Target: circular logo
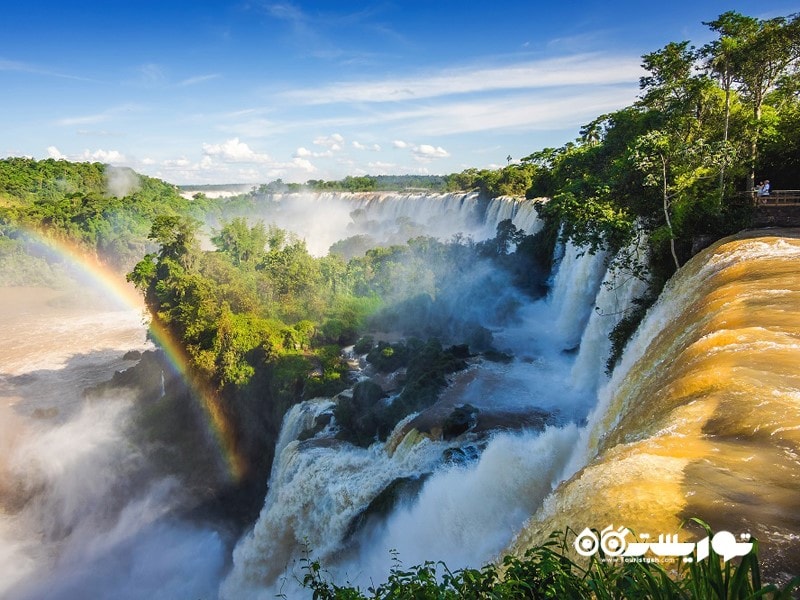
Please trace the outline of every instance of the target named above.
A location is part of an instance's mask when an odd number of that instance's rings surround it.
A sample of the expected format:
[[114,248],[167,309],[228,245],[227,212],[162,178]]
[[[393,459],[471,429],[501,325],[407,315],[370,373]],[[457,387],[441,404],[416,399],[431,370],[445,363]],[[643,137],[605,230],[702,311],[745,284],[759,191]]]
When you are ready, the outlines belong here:
[[585,528],[576,538],[573,545],[577,553],[585,557],[589,557],[596,553],[600,545],[598,537],[595,533],[588,528]]

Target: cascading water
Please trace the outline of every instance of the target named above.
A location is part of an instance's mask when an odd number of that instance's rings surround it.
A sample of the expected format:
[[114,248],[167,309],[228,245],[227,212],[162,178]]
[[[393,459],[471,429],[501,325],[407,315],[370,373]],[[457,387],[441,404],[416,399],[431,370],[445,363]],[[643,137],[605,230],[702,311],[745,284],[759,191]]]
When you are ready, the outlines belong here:
[[458,233],[480,241],[494,236],[498,222],[508,219],[529,234],[537,233],[542,224],[532,201],[513,197],[500,197],[483,201],[477,192],[465,193],[384,193],[305,192],[265,195],[258,203],[248,207],[245,213],[248,218],[263,220],[294,232],[306,241],[309,251],[316,255],[325,255],[332,244],[349,236],[366,235],[381,243],[403,244],[412,237],[426,235],[445,240]]
[[[0,444],[0,595],[11,599],[93,597],[214,597],[230,548],[225,548],[225,529],[198,521],[193,509],[202,499],[197,486],[198,470],[186,466],[187,475],[166,476],[153,461],[162,450],[143,447],[131,437],[132,427],[148,409],[115,392],[84,397],[83,390],[136,363],[134,358],[121,358],[126,351],[150,348],[141,322],[142,312],[125,307],[99,310],[86,301],[89,290],[81,286],[73,306],[66,306],[60,293],[29,290],[29,297],[48,301],[35,311],[25,289],[3,289],[3,328],[5,336],[0,377],[3,395]],[[273,198],[270,217],[266,220],[298,232],[318,254],[324,254],[331,242],[370,230],[381,243],[407,235],[435,235],[445,239],[460,231],[478,240],[493,236],[499,219],[512,218],[531,233],[539,228],[532,202],[508,198],[480,202],[475,194],[324,194]],[[440,463],[445,444],[408,438],[390,455],[377,449],[340,448],[335,470],[317,473],[318,498],[335,491],[329,505],[308,505],[311,518],[289,501],[280,506],[266,502],[264,517],[295,511],[299,531],[326,531],[323,521],[339,514],[327,527],[331,533],[312,538],[320,549],[341,547],[342,530],[350,527],[352,537],[363,535],[366,525],[355,526],[364,507],[388,483],[430,473]],[[274,474],[276,490],[315,489],[299,486],[297,466],[311,464],[300,473],[315,468],[314,451],[332,459],[336,450],[314,440],[299,443],[296,438],[312,419],[329,409],[330,400],[298,406],[287,417]],[[161,371],[153,385],[154,397],[163,396],[168,386]],[[340,487],[330,487],[330,473],[338,474]],[[296,539],[285,548],[286,557],[298,547]],[[18,295],[19,302],[5,306]]]
[[[587,527],[626,526],[632,530],[653,535],[678,533],[682,520],[699,516],[716,529],[751,534],[760,540],[761,567],[769,578],[781,580],[799,572],[797,534],[800,524],[796,489],[800,476],[800,382],[795,365],[800,364],[800,280],[797,269],[800,245],[795,233],[785,231],[780,238],[751,232],[723,241],[695,257],[671,281],[634,336],[608,384],[603,388],[568,473],[576,473],[558,488],[526,526],[512,548],[518,552],[545,539],[547,533],[569,526],[577,531]],[[701,532],[684,531],[683,540]]]
[[[583,331],[580,343],[579,352],[571,371],[571,386],[593,396],[603,381],[606,363],[611,351],[610,335],[615,326],[624,318],[633,305],[633,301],[646,293],[647,285],[645,277],[632,274],[630,268],[621,268],[612,262],[604,277],[594,302],[594,308]],[[621,254],[627,257],[631,257],[635,265],[644,266],[646,242],[644,235],[638,235]]]
[[[493,326],[494,346],[515,356],[511,362],[481,362],[455,375],[435,408],[468,403],[511,431],[445,440],[418,426],[417,415],[402,420],[387,441],[364,449],[331,439],[333,399],[319,399],[296,406],[286,415],[260,519],[232,550],[223,528],[198,521],[187,477],[165,477],[131,441],[128,430],[143,408],[125,397],[88,400],[79,392],[131,364],[122,359],[122,350],[147,348],[136,313],[87,311],[41,319],[5,311],[6,352],[3,358],[0,457],[0,595],[13,599],[90,597],[269,597],[277,591],[304,597],[283,574],[302,553],[305,542],[340,581],[366,582],[385,576],[395,548],[405,564],[443,558],[451,568],[482,563],[498,555],[522,528],[513,548],[521,550],[558,528],[617,525],[674,534],[682,517],[701,516],[718,528],[757,533],[772,573],[796,572],[796,481],[800,480],[797,399],[798,286],[795,265],[800,253],[797,239],[739,239],[711,250],[692,261],[669,287],[629,345],[610,381],[603,375],[610,331],[643,286],[607,267],[607,256],[584,253],[568,244],[560,248],[548,298],[532,302],[520,296],[516,321]],[[435,235],[446,240],[459,231],[479,240],[493,236],[498,222],[508,218],[530,234],[540,227],[531,202],[506,197],[483,202],[473,194],[319,194],[274,196],[267,220],[297,231],[319,255],[339,239],[369,231],[384,243],[403,235]],[[464,311],[478,319],[482,308],[471,303]],[[107,351],[95,352],[99,341],[108,339]]]
[[[351,581],[385,577],[390,565],[390,549],[396,549],[404,561],[423,561],[434,556],[445,560],[451,568],[482,563],[500,551],[551,490],[579,436],[575,421],[584,418],[589,407],[586,395],[568,393],[575,356],[562,351],[580,341],[580,329],[588,319],[607,267],[605,255],[584,253],[570,245],[565,249],[551,297],[523,306],[517,323],[494,332],[495,344],[520,357],[509,364],[484,363],[459,376],[440,402],[465,402],[489,413],[497,411],[523,416],[526,410],[541,409],[555,415],[556,426],[493,436],[476,460],[455,464],[441,460],[447,449],[473,446],[473,439],[442,441],[416,431],[410,418],[399,425],[387,444],[376,443],[364,450],[321,436],[305,442],[289,442],[276,461],[265,506],[253,530],[240,541],[234,553],[234,569],[222,588],[224,598],[263,593],[265,597],[292,584],[292,578],[279,577],[300,556],[305,541],[332,571]],[[428,476],[419,493],[406,498],[388,515],[377,519],[353,538],[351,524],[393,482],[403,478]],[[284,424],[284,430],[297,430],[296,417],[309,409],[300,407]],[[583,324],[573,325],[567,316],[577,313]]]

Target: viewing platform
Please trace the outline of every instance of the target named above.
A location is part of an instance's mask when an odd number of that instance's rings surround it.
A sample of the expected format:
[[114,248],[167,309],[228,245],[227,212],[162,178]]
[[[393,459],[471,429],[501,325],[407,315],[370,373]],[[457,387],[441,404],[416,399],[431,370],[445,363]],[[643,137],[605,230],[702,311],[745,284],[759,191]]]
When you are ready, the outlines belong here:
[[743,194],[748,195],[752,198],[753,204],[757,206],[791,206],[793,205],[800,206],[800,190],[772,190],[768,196],[757,196],[756,191],[748,192],[743,192]]
[[752,223],[754,227],[800,227],[800,190],[772,190],[768,196],[757,196],[755,191],[742,193],[750,198],[755,209]]

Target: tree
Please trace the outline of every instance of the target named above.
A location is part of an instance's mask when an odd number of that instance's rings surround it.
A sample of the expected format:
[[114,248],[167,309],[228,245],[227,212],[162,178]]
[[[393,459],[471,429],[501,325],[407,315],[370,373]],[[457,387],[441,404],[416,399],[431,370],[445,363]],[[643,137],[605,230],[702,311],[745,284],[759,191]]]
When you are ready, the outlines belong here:
[[154,220],[148,238],[154,241],[160,245],[159,260],[172,259],[182,264],[184,268],[188,268],[199,249],[195,235],[199,225],[195,220],[187,216],[169,215],[159,215]]
[[246,264],[254,265],[261,261],[265,253],[265,248],[267,241],[267,233],[263,222],[259,222],[252,227],[248,226],[247,221],[240,217],[223,224],[222,228],[210,239],[219,251],[229,256],[235,266]]
[[670,42],[663,49],[643,56],[643,67],[651,73],[640,79],[640,87],[644,92],[641,103],[649,109],[659,111],[665,120],[670,122],[673,129],[682,131],[683,138],[688,141],[702,126],[706,111],[704,93],[711,83],[707,78],[694,72],[698,54],[694,47],[685,41],[680,43]]
[[634,167],[645,174],[644,184],[659,189],[662,205],[662,210],[669,238],[670,250],[676,270],[680,268],[680,264],[675,247],[676,229],[673,222],[673,205],[680,200],[689,202],[696,201],[697,195],[689,193],[699,181],[713,176],[717,167],[723,162],[720,149],[698,139],[689,144],[674,132],[655,130],[640,137],[636,142],[631,155]]
[[739,89],[751,108],[753,121],[750,139],[750,170],[747,189],[753,189],[758,155],[758,144],[761,136],[763,107],[768,92],[774,89],[782,78],[796,74],[800,66],[800,13],[761,21],[729,10],[707,25],[720,34],[720,39],[708,46],[711,63],[718,71],[721,65],[725,71],[725,77],[739,84]]
[[[752,19],[733,12],[726,12],[715,21],[703,23],[720,34],[720,38],[705,45],[700,51],[700,55],[706,59],[706,68],[718,81],[724,92],[725,101],[724,108],[723,135],[722,137],[724,145],[728,143],[730,128],[731,102],[734,80],[734,63],[741,44],[740,32],[747,28]],[[720,198],[724,197],[725,179],[725,164],[720,170]]]

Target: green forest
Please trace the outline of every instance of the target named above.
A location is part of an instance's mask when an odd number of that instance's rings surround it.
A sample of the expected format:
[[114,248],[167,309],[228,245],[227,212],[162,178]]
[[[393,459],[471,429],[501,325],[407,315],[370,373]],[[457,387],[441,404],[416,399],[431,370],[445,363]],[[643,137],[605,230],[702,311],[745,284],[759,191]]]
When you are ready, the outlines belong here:
[[[487,360],[503,360],[484,325],[457,310],[482,290],[496,290],[488,303],[496,323],[512,317],[516,306],[513,293],[542,296],[556,238],[570,239],[592,251],[620,251],[642,230],[649,242],[648,280],[652,288],[639,302],[642,311],[656,298],[666,279],[689,258],[695,236],[718,238],[749,226],[753,208],[752,190],[760,180],[770,179],[773,189],[800,189],[800,16],[762,20],[727,11],[707,25],[716,38],[700,48],[681,40],[642,57],[641,93],[636,104],[599,116],[581,129],[579,138],[559,148],[540,149],[497,170],[472,169],[435,178],[349,177],[339,182],[309,181],[304,186],[276,181],[229,200],[209,200],[202,192],[187,200],[176,186],[122,169],[91,163],[13,158],[0,159],[0,276],[5,284],[52,283],[51,268],[27,246],[30,236],[71,241],[124,274],[143,294],[152,318],[168,329],[188,354],[194,374],[213,389],[215,400],[240,428],[236,442],[252,466],[244,484],[263,487],[284,411],[302,399],[335,395],[350,385],[341,348],[356,344],[378,370],[408,366],[404,392],[390,410],[374,408],[379,391],[362,384],[337,410],[341,439],[361,446],[385,437],[403,417],[432,403],[446,384],[445,375],[465,367],[465,359],[480,352]],[[461,235],[447,241],[414,236],[402,245],[360,249],[358,239],[334,248],[324,257],[313,256],[295,233],[242,216],[243,209],[268,193],[310,190],[374,191],[393,188],[441,191],[479,191],[482,197],[523,196],[536,204],[547,225],[534,236],[502,221],[493,239],[478,243]],[[627,318],[614,334],[617,355],[642,313]],[[402,331],[407,340],[390,344],[370,336],[377,331]],[[203,222],[216,223],[205,250],[201,248]],[[326,598],[317,572],[308,581]],[[461,283],[465,272],[481,274],[468,285]],[[634,268],[618,253],[619,268]]]

